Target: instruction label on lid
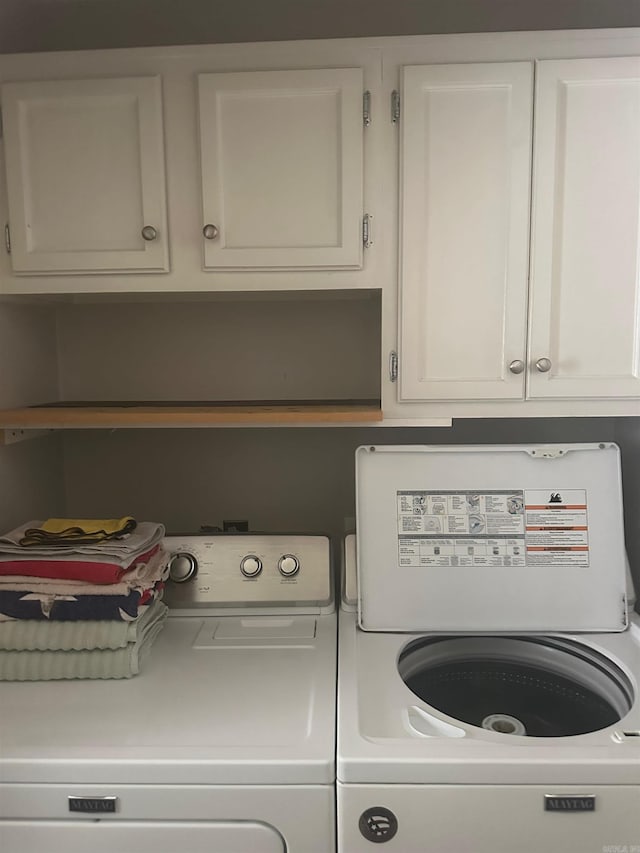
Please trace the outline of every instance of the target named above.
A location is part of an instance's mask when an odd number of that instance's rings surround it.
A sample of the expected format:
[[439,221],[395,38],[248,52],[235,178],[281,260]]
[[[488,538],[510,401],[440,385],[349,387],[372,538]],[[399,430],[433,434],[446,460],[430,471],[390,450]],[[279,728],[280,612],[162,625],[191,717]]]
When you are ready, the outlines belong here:
[[586,490],[554,491],[509,489],[478,492],[409,490],[396,491],[398,566],[502,566],[569,565],[577,567],[589,565],[589,553]]

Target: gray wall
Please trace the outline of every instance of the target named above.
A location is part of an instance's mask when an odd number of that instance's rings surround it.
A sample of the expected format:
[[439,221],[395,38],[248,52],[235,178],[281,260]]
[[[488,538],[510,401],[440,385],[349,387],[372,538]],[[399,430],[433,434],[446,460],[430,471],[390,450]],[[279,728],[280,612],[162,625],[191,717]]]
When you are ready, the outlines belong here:
[[621,27],[640,26],[640,1],[632,0],[0,0],[0,53],[184,44],[441,33]]

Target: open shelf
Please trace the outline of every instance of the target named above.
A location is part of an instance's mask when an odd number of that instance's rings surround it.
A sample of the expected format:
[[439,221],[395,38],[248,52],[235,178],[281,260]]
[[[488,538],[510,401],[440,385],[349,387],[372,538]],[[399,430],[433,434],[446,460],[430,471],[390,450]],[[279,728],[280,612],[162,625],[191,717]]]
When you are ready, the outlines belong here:
[[13,409],[0,410],[0,429],[47,429],[193,427],[272,425],[270,426],[377,423],[383,419],[379,400],[322,400],[316,401],[190,402],[122,402],[63,402]]

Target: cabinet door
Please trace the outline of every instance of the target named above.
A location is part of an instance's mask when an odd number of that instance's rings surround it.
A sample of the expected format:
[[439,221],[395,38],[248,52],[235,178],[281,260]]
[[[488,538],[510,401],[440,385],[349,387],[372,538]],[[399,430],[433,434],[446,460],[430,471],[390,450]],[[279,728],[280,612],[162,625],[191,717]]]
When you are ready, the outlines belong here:
[[400,396],[403,401],[522,398],[525,351],[529,221],[532,91],[532,67],[530,63],[406,66],[403,77],[401,160],[400,304]]
[[640,57],[539,62],[537,69],[536,122],[534,157],[534,197],[532,239],[530,361],[530,397],[619,397],[640,396],[640,219]]
[[4,84],[2,93],[11,235],[11,260],[14,271],[34,273],[137,271],[167,271],[168,263],[161,94],[159,77],[126,78]]
[[362,260],[362,113],[363,77],[361,69],[318,70],[201,74],[199,80],[200,132],[203,188],[203,226],[213,226],[203,238],[205,268],[257,268],[360,267]]

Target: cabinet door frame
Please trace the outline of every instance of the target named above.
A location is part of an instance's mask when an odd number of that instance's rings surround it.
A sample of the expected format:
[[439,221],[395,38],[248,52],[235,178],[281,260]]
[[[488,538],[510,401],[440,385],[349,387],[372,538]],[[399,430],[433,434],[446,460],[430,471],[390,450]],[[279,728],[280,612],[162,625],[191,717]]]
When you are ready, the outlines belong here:
[[[640,202],[640,56],[586,59],[542,60],[536,63],[536,80],[529,330],[527,397],[531,399],[584,398],[640,398]],[[618,103],[616,118],[635,122],[636,148],[635,176],[628,176],[623,167],[635,143],[625,143],[623,129],[619,133],[618,157],[612,158],[610,171],[600,158],[590,193],[580,176],[590,175],[588,137],[595,139],[591,155],[604,148],[607,132],[605,112],[613,101],[615,85],[636,87],[628,103],[636,101],[635,116]],[[603,243],[602,231],[588,235],[588,225],[599,220],[613,248],[607,252],[607,284],[615,276],[617,300],[625,284],[626,303],[614,309],[597,299],[596,290],[605,277],[603,255],[598,256],[597,247]],[[612,88],[609,96],[602,97],[603,111],[593,119],[595,102],[576,106],[572,116],[572,98],[598,86]],[[635,222],[614,212],[619,193],[609,193],[609,186],[630,186],[631,199],[626,208],[635,207]],[[610,345],[627,347],[623,355],[618,348],[617,363],[628,362],[625,369],[607,374],[597,362],[605,365]],[[620,258],[626,248],[627,240],[620,241],[617,233],[624,224],[631,247],[626,268],[622,268]],[[596,371],[590,371],[583,358],[586,350],[598,348]],[[540,358],[549,359],[550,369],[540,372],[535,365]],[[604,316],[606,339],[594,332],[594,324],[602,326]],[[571,155],[569,148],[572,141],[583,149]],[[588,130],[590,122],[592,133],[577,134],[581,124]],[[591,303],[587,300],[588,289],[595,295]],[[594,138],[602,129],[602,140]],[[567,335],[567,344],[563,346],[563,334]],[[588,259],[593,249],[592,264]]]
[[[150,76],[20,82],[3,84],[2,92],[11,246],[11,261],[14,272],[41,275],[66,273],[165,272],[169,270],[169,257],[167,225],[161,79],[157,76]],[[140,178],[139,185],[131,188],[140,194],[141,219],[138,232],[134,238],[139,243],[135,249],[111,248],[66,251],[38,250],[34,240],[28,146],[27,112],[30,103],[70,99],[95,99],[104,98],[134,99],[136,105]],[[156,232],[156,239],[146,240],[142,237],[143,226],[152,226]]]
[[[205,73],[198,75],[200,144],[202,179],[203,227],[210,223],[218,229],[214,239],[203,239],[203,269],[256,269],[361,268],[363,261],[362,223],[363,211],[363,119],[362,115],[363,71],[360,67],[274,71]],[[222,110],[224,99],[261,96],[273,98],[277,92],[280,96],[304,94],[335,97],[337,106],[336,125],[338,133],[336,245],[322,245],[234,246],[227,242],[227,227],[225,221],[225,189],[221,161],[223,154],[223,121]],[[311,160],[306,165],[311,171],[314,164]]]
[[[524,395],[531,161],[531,130],[533,99],[533,64],[525,62],[411,66],[403,67],[400,193],[399,291],[399,402],[450,400],[522,400]],[[426,334],[421,321],[429,310],[437,310],[437,304],[428,305],[430,290],[434,304],[447,283],[443,275],[433,282],[428,281],[428,241],[425,237],[430,211],[425,190],[428,180],[428,167],[424,163],[428,144],[429,106],[425,98],[465,93],[471,97],[476,93],[494,94],[499,89],[505,98],[505,120],[504,149],[509,160],[503,174],[505,180],[503,221],[496,224],[496,233],[504,231],[503,257],[499,285],[501,297],[498,355],[492,369],[483,375],[474,373],[474,359],[470,357],[462,361],[452,346],[450,358],[460,365],[447,376],[429,375]],[[451,336],[464,335],[472,319],[464,317],[458,325],[449,317]],[[521,372],[513,372],[509,366],[514,360],[521,363]],[[444,226],[445,232],[455,218],[450,211]],[[472,236],[467,247],[458,248],[467,255],[474,241]],[[446,308],[453,310],[451,298]]]

